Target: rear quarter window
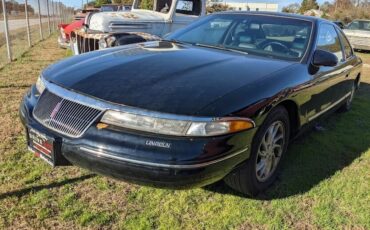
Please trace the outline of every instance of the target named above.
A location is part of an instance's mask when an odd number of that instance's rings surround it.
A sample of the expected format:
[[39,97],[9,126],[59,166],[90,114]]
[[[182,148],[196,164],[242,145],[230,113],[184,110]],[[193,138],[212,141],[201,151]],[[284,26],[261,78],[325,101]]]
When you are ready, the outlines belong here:
[[348,40],[345,36],[342,31],[338,31],[339,35],[340,38],[342,43],[345,54],[345,59],[347,59],[353,56],[353,53],[352,48]]
[[338,57],[338,60],[342,60],[344,59],[343,55],[342,48],[339,37],[333,25],[327,24],[322,24],[319,29],[317,45],[317,48],[323,50],[327,51],[332,53]]

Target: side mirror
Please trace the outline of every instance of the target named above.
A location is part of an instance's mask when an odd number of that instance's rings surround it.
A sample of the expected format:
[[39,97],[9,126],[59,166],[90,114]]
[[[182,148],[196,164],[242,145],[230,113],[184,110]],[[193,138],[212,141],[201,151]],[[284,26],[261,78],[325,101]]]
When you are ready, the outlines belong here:
[[319,50],[316,50],[314,54],[312,63],[313,65],[318,67],[321,66],[333,67],[337,65],[338,63],[338,57],[332,53],[330,52],[318,49]]

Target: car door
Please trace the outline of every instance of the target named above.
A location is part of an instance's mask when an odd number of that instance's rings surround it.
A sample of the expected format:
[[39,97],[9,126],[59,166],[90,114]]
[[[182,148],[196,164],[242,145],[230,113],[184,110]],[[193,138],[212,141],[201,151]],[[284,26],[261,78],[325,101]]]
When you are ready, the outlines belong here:
[[345,87],[345,81],[348,76],[350,69],[345,58],[339,35],[334,25],[327,23],[322,23],[318,29],[316,49],[324,50],[332,53],[338,57],[338,64],[333,67],[319,67],[316,73],[312,75],[311,99],[309,104],[306,108],[306,116],[309,121],[313,120],[342,102],[346,99],[347,87]]

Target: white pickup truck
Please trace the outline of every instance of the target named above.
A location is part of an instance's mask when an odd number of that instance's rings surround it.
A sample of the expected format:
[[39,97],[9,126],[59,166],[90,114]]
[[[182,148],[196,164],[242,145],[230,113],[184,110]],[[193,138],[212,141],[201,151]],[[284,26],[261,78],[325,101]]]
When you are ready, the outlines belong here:
[[[79,54],[100,49],[122,45],[148,41],[158,40],[163,36],[187,25],[202,16],[206,14],[206,0],[156,0],[150,4],[145,4],[140,0],[134,0],[131,11],[111,12],[102,12],[89,14],[85,19],[85,24],[82,29],[74,31],[71,35],[71,47],[74,54]],[[151,10],[142,8],[151,8]]]

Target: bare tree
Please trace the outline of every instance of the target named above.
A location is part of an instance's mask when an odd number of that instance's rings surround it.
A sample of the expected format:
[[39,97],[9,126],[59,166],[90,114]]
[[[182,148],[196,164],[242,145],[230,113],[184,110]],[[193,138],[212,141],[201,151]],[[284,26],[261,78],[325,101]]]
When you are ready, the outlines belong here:
[[291,4],[287,6],[282,8],[282,11],[286,13],[299,13],[300,8],[300,4],[296,3],[292,3],[294,4]]

